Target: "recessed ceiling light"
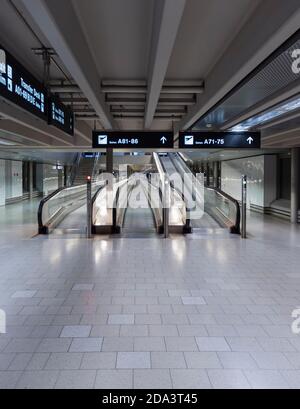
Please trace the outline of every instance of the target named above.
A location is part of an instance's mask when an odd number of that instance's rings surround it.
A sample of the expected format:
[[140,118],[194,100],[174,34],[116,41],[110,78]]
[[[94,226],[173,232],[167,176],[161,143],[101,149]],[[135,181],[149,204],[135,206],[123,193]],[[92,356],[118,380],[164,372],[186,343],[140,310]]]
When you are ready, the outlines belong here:
[[0,145],[11,146],[18,145],[14,142],[10,141],[4,139],[0,139]]
[[244,121],[230,129],[231,131],[236,132],[244,132],[256,126],[261,125],[274,119],[300,108],[300,98],[298,95],[297,97],[283,103],[282,103],[271,109],[262,113],[252,117]]
[[208,128],[212,128],[212,124],[211,123],[207,123],[209,124],[206,124],[207,129]]

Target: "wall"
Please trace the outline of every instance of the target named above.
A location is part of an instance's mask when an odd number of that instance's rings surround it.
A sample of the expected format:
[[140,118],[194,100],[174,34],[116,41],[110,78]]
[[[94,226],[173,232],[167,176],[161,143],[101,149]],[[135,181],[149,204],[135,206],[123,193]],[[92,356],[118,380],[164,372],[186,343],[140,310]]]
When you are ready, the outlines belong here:
[[5,161],[5,191],[6,201],[12,199],[16,199],[22,197],[23,193],[22,174],[22,161]]
[[241,179],[242,175],[247,175],[248,179],[248,191],[247,204],[248,208],[253,207],[262,210],[265,208],[270,206],[272,202],[276,200],[277,196],[277,159],[276,155],[263,155],[249,158],[238,159],[222,162],[221,167],[221,189],[238,200],[241,200]]
[[46,164],[44,164],[43,167],[43,195],[46,196],[53,192],[59,188],[58,173],[59,173],[55,166]]
[[[23,161],[0,159],[0,207],[23,199]],[[58,172],[55,165],[43,164],[38,163],[36,169],[36,190],[45,196],[54,191],[59,187]],[[63,182],[63,171],[60,172],[61,179]]]

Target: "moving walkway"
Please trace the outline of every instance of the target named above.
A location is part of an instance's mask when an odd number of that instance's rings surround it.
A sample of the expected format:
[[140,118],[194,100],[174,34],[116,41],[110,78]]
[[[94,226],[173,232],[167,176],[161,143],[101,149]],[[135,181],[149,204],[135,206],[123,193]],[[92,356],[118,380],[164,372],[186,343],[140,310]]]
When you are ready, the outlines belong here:
[[180,153],[169,153],[158,157],[165,172],[169,178],[173,179],[174,175],[179,176],[182,186],[183,197],[186,203],[190,220],[190,227],[193,229],[201,229],[206,228],[211,229],[224,228],[228,228],[231,233],[240,234],[240,207],[238,201],[219,189],[211,187],[204,186],[204,179],[203,175],[197,175],[201,177],[196,177],[191,170],[185,157]]
[[164,209],[166,208],[164,187],[161,181],[154,183],[149,174],[141,173],[136,173],[127,179],[115,182],[112,187],[106,186],[102,189],[100,189],[93,199],[92,214],[92,230],[93,234],[110,234],[114,233],[126,235],[131,234],[141,234],[152,233],[162,234],[166,228],[172,233],[184,233],[186,221],[185,216],[186,212],[184,202],[178,194],[176,206],[171,207],[167,217]]

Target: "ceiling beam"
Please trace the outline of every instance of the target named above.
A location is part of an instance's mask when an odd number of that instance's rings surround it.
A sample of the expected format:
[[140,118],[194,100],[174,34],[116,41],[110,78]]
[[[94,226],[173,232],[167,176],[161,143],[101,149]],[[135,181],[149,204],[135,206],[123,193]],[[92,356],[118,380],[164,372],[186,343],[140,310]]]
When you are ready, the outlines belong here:
[[8,119],[14,122],[22,125],[34,131],[37,131],[41,135],[45,137],[50,137],[66,145],[73,146],[73,141],[72,136],[68,135],[59,129],[53,126],[48,125],[47,122],[32,115],[20,109],[14,105],[10,103],[8,103],[4,100],[0,99],[0,115],[2,115]]
[[186,0],[159,0],[155,2],[152,38],[152,46],[149,63],[148,84],[147,101],[145,119],[145,129],[150,128],[153,120],[168,67],[170,58],[172,53],[175,42],[186,4]]
[[[92,130],[89,125],[83,122],[77,122],[75,117],[75,126],[74,131],[75,137],[80,138],[83,140],[84,140],[89,143],[92,143]],[[76,144],[81,143],[78,141],[76,141]]]
[[49,125],[44,121],[18,108],[4,100],[0,99],[0,114],[6,119],[0,119],[0,129],[5,125],[7,131],[38,143],[44,146],[75,146],[84,144],[91,144],[92,129],[89,125],[83,122],[78,122],[75,118],[74,137],[69,135],[57,128]]
[[51,137],[49,136],[42,135],[38,132],[32,129],[26,127],[19,123],[16,123],[11,120],[5,119],[4,120],[0,120],[0,130],[3,131],[7,132],[9,134],[15,135],[31,142],[37,143],[39,145],[46,147],[47,145],[51,145],[52,141]]
[[267,137],[263,137],[262,140],[262,147],[282,147],[286,148],[291,147],[300,147],[300,127],[298,127],[283,134],[279,133],[275,135],[275,134]]
[[[282,7],[282,0],[264,0],[259,5],[253,14],[238,34],[236,38],[231,44],[219,61],[205,80],[205,93],[198,96],[198,100],[195,106],[190,108],[188,113],[175,128],[177,136],[180,130],[185,130],[191,127],[198,119],[204,115],[223,98],[274,51],[280,46],[299,29],[300,11],[300,4],[298,0],[291,0],[285,3],[285,7]],[[259,31],[260,26],[265,28]]]
[[101,81],[95,64],[84,35],[80,27],[80,23],[71,1],[51,0],[20,0],[37,25],[48,40],[72,76],[95,110],[101,122],[106,129],[111,129],[117,126],[109,112],[108,108],[105,103],[105,99],[101,93]]

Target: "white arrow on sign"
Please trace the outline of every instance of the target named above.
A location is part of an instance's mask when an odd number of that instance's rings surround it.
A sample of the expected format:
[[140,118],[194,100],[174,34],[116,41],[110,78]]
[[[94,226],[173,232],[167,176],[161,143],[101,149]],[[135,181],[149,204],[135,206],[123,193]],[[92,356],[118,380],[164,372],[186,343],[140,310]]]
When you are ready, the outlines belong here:
[[167,142],[167,138],[164,136],[159,140],[163,143],[161,144],[165,144]]
[[247,142],[251,145],[254,140],[251,136],[247,139]]

